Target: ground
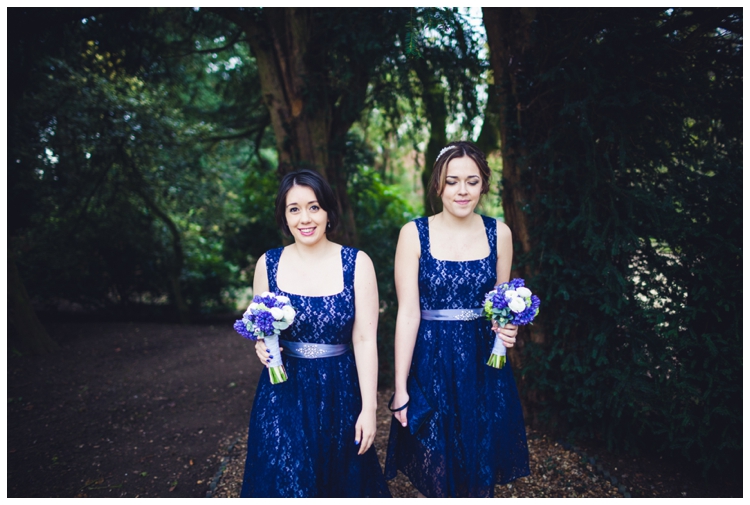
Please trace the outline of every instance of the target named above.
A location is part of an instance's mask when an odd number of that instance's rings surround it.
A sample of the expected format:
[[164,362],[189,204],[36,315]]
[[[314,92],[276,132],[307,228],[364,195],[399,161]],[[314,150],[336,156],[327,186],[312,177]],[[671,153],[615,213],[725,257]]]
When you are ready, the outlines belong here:
[[[9,497],[172,497],[235,496],[239,490],[250,409],[261,368],[250,343],[234,333],[229,323],[187,326],[147,323],[62,323],[45,325],[62,347],[60,354],[40,357],[17,356],[9,352],[7,395],[7,488]],[[532,475],[496,489],[496,496],[651,496],[664,497],[733,496],[727,490],[707,488],[695,479],[660,461],[612,456],[600,448],[568,448],[539,432],[529,430]],[[390,420],[385,405],[390,392],[380,392],[378,449],[382,462]],[[416,492],[402,475],[389,483],[394,496],[413,496]]]
[[51,334],[64,347],[59,354],[41,357],[8,357],[8,495],[12,497],[137,496],[157,497],[161,496],[190,497],[205,496],[211,478],[219,464],[215,455],[221,439],[228,433],[240,431],[247,422],[260,368],[250,344],[235,333],[230,326],[187,326],[133,323],[115,324],[70,324],[48,325]]

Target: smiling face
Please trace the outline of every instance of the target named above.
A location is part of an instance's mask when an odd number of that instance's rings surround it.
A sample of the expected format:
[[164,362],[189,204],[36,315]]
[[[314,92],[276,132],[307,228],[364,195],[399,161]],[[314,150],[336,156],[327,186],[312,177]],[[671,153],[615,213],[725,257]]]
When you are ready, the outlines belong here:
[[289,189],[286,196],[285,219],[291,233],[297,243],[312,245],[320,241],[326,234],[326,226],[328,222],[328,214],[320,205],[314,191],[309,186],[295,185]]
[[451,159],[446,168],[445,182],[440,196],[442,201],[444,210],[458,217],[466,217],[472,213],[479,202],[482,192],[482,180],[479,168],[472,158],[465,156]]

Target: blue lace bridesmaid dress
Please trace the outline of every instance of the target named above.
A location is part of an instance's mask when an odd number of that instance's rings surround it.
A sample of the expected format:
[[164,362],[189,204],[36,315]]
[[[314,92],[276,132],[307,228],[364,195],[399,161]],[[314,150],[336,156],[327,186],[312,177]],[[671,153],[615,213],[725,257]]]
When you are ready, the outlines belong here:
[[[250,418],[247,457],[241,497],[390,497],[374,446],[361,456],[357,454],[359,446],[355,445],[355,424],[361,410],[361,396],[354,356],[351,349],[339,356],[314,358],[288,357],[285,350],[282,354],[288,378],[287,382],[271,385],[267,368],[261,375]],[[341,253],[344,278],[344,291],[330,296],[310,297],[284,292],[277,287],[276,278],[279,260],[283,247],[266,252],[269,291],[289,297],[297,312],[296,319],[290,328],[282,332],[280,340],[351,346],[354,317],[354,273],[357,250],[343,246]]]
[[[440,321],[424,320],[424,314],[419,328],[410,371],[434,411],[414,435],[393,418],[385,469],[386,479],[392,479],[400,469],[421,493],[428,497],[493,497],[495,485],[506,483],[529,474],[528,452],[522,411],[510,364],[499,370],[485,364],[490,355],[494,338],[490,322],[485,319]],[[434,311],[444,309],[477,309],[482,306],[484,295],[493,288],[496,280],[497,232],[495,219],[482,216],[491,252],[487,258],[470,261],[447,261],[435,259],[431,253],[427,217],[416,219],[420,242],[419,281],[421,311]]]

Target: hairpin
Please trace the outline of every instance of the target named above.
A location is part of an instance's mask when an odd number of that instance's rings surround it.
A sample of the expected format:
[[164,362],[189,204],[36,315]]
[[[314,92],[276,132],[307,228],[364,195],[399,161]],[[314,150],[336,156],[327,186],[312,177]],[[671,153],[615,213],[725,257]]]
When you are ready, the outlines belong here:
[[457,147],[456,145],[450,145],[445,147],[439,152],[437,158],[438,159],[446,152]]

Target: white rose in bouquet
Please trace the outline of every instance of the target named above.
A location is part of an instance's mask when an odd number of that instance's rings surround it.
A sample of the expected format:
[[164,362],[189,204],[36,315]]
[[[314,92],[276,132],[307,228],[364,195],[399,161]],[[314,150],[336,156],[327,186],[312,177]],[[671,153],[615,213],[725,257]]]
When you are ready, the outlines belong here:
[[519,297],[515,297],[509,301],[508,306],[513,313],[519,313],[523,312],[526,308],[526,304],[523,298]]
[[289,305],[285,305],[282,309],[284,316],[284,321],[290,324],[293,322],[296,314],[295,310]]
[[282,309],[275,307],[274,307],[270,309],[270,312],[273,317],[276,321],[280,321],[284,316],[284,313]]
[[528,288],[524,287],[520,287],[515,290],[518,295],[523,298],[530,298],[532,294],[532,293]]

